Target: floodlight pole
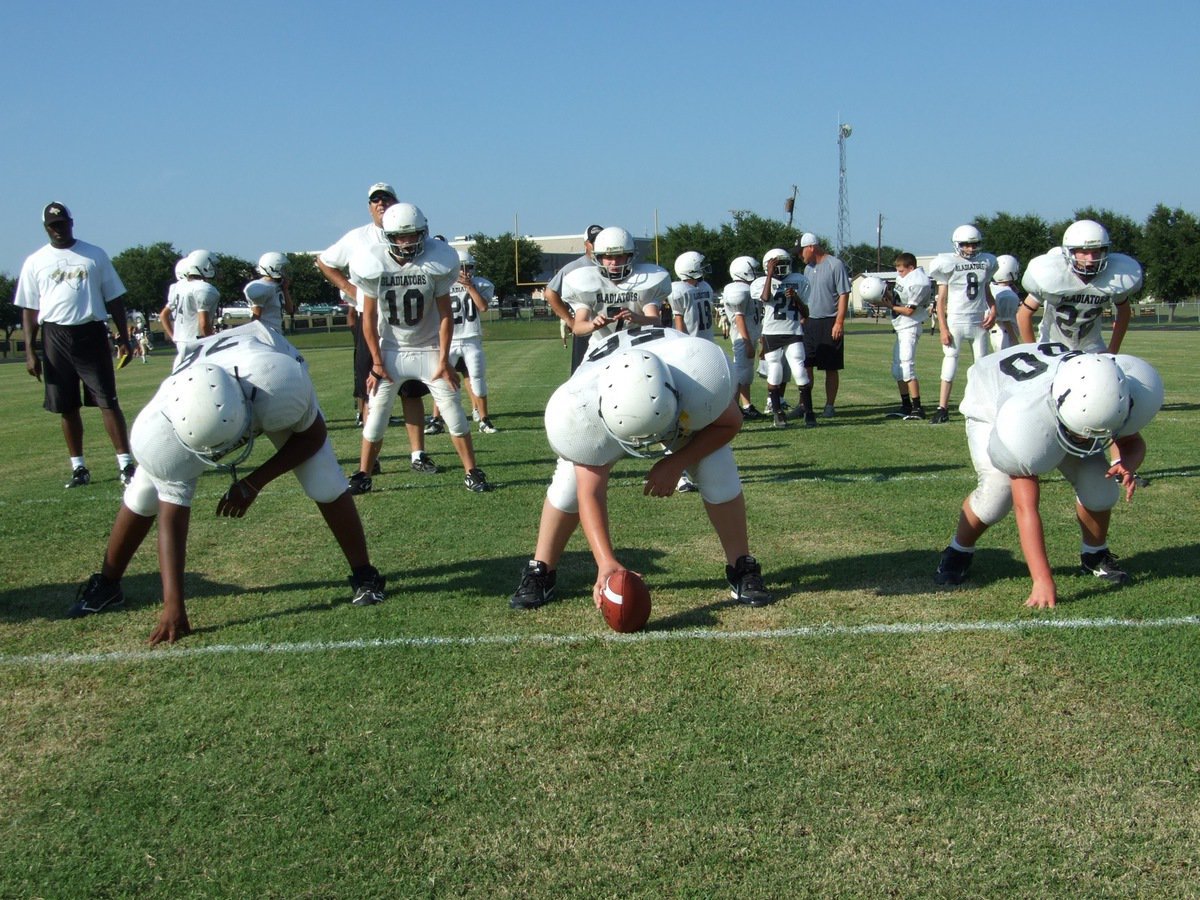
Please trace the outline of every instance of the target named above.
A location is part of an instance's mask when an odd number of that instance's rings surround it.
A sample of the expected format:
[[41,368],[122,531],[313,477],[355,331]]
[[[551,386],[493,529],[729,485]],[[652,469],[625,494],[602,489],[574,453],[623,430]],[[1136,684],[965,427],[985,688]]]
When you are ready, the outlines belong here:
[[849,242],[849,222],[846,153],[846,142],[852,132],[851,125],[840,122],[839,116],[838,131],[839,165],[839,184],[837,250],[837,254],[840,258]]

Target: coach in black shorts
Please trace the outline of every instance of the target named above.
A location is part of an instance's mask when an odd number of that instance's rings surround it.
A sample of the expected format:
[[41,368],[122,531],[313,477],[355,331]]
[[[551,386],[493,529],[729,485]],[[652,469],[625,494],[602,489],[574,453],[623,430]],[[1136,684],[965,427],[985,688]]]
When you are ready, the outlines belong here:
[[[45,409],[61,414],[63,431],[70,457],[72,476],[66,488],[88,485],[92,477],[84,462],[81,405],[100,407],[106,431],[117,454],[118,475],[126,485],[132,480],[135,468],[129,445],[126,422],[119,405],[107,323],[111,316],[117,329],[122,358],[128,361],[131,351],[123,299],[126,290],[106,253],[100,248],[74,238],[70,212],[62,203],[51,203],[43,210],[43,225],[51,241],[26,259],[21,271],[13,304],[21,306],[27,371],[45,383]],[[38,357],[35,347],[39,326],[43,333],[44,362]]]
[[833,418],[841,371],[844,367],[844,322],[847,314],[850,286],[848,271],[841,260],[827,253],[817,237],[811,233],[803,233],[795,249],[805,266],[803,273],[810,282],[809,306],[810,314],[804,325],[804,336],[809,385],[802,390],[806,427],[814,427],[817,423],[812,397],[812,372],[815,367],[824,372],[826,399],[823,414],[825,418]]

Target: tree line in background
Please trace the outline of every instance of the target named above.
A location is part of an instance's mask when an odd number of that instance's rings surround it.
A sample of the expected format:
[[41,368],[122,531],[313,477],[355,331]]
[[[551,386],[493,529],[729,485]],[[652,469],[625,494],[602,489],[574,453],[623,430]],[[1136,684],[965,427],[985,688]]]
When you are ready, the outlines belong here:
[[[1050,224],[1035,214],[1015,215],[1004,212],[974,218],[989,253],[1015,255],[1024,266],[1033,258],[1060,244],[1063,232],[1073,220],[1088,218],[1101,222],[1110,231],[1113,251],[1130,254],[1142,264],[1146,273],[1144,294],[1170,304],[1200,295],[1200,219],[1188,212],[1159,204],[1143,223],[1106,209],[1083,208],[1070,219]],[[699,223],[674,225],[657,238],[651,258],[672,272],[675,258],[689,249],[703,253],[712,267],[710,282],[718,290],[727,283],[729,262],[745,254],[759,259],[773,246],[791,250],[802,230],[748,211],[734,210],[731,220],[714,229]],[[532,293],[542,268],[542,251],[534,241],[507,233],[494,237],[479,233],[471,235],[477,274],[494,282],[497,298]],[[161,311],[174,276],[174,265],[183,254],[168,241],[128,248],[112,258],[115,267],[127,289],[126,308],[148,314]],[[337,291],[323,278],[309,254],[289,253],[292,297],[296,304],[335,305],[340,301]],[[214,281],[224,304],[241,301],[243,285],[256,278],[253,261],[215,252],[217,275]],[[858,243],[846,248],[842,258],[854,275],[870,271],[891,270],[894,257],[904,248]],[[9,302],[0,302],[0,324],[7,340],[20,325],[21,311]],[[10,301],[15,293],[16,278],[0,273],[0,298]],[[949,234],[958,223],[949,223],[945,251],[950,251]],[[833,244],[822,236],[827,248]]]

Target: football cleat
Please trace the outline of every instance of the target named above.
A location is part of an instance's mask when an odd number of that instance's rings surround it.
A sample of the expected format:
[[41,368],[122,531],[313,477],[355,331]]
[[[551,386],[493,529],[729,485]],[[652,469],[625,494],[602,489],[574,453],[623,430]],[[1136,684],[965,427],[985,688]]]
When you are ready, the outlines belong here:
[[413,471],[423,474],[435,474],[439,471],[437,466],[427,454],[423,452],[416,458],[411,461],[410,466]]
[[929,423],[932,425],[948,424],[949,416],[948,409],[939,406],[929,419]]
[[885,414],[885,418],[892,419],[903,419],[907,417],[911,414],[911,408],[902,407],[889,411]]
[[823,410],[822,416],[825,418],[833,418],[835,414],[835,409],[833,404],[829,404],[827,403]]
[[753,404],[751,404],[741,409],[744,418],[748,420],[755,420],[763,418],[763,413],[758,410]]
[[934,575],[934,582],[940,585],[957,585],[963,582],[975,554],[957,550],[948,545],[941,555],[937,569]]
[[95,573],[77,590],[77,602],[68,610],[67,617],[72,618],[79,618],[95,613],[123,606],[124,598],[119,581],[114,582],[107,579],[100,573]]
[[472,418],[475,423],[481,421],[481,416],[478,408],[472,407]]
[[492,489],[492,485],[487,482],[486,476],[482,469],[478,468],[474,468],[465,474],[464,482],[467,489],[472,492],[478,493],[487,492]]
[[904,421],[914,421],[926,419],[926,414],[922,407],[919,406],[914,408],[903,416]]
[[818,426],[818,422],[815,414],[810,410],[806,410],[804,416],[804,424],[806,428],[813,428]]
[[489,434],[497,433],[497,430],[490,420],[490,418],[482,418],[479,422],[478,429],[480,433]]
[[349,478],[349,490],[352,495],[360,495],[368,493],[372,490],[372,478],[362,471],[357,471]]
[[698,488],[685,473],[685,474],[680,477],[676,487],[676,492],[681,493],[686,493],[697,492]]
[[444,422],[440,416],[432,416],[426,422],[424,429],[424,435],[437,435],[445,432]]
[[787,421],[785,412],[781,409],[773,412],[773,424],[775,428],[787,428],[789,423]]
[[549,571],[545,563],[535,560],[530,560],[523,572],[520,584],[510,599],[510,607],[514,609],[536,609],[556,599],[556,571]]
[[84,465],[75,467],[71,479],[63,486],[68,489],[89,485],[91,480],[90,472]]
[[378,571],[371,568],[371,572],[361,577],[357,577],[352,574],[350,580],[354,593],[352,600],[352,605],[359,606],[375,605],[382,602],[385,598],[384,590],[386,579]]
[[363,427],[364,423],[363,417],[361,413],[356,413],[355,420],[355,427]]
[[124,486],[128,486],[133,480],[137,468],[136,464],[131,462],[124,467],[120,473],[120,478],[121,482]]
[[1131,576],[1117,565],[1118,558],[1106,548],[1092,553],[1081,553],[1081,574],[1090,574],[1101,579],[1114,584],[1126,584],[1131,582]]
[[726,573],[731,597],[744,605],[759,607],[772,603],[773,597],[766,589],[761,574],[761,567],[751,555],[739,557],[735,566],[726,566]]

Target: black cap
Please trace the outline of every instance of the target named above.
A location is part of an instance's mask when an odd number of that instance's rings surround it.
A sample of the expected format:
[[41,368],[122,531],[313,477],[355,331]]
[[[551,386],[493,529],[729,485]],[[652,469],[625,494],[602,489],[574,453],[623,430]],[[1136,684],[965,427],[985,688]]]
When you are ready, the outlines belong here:
[[585,239],[587,243],[592,244],[599,233],[604,230],[602,226],[593,224],[588,226]]
[[69,209],[63,204],[56,202],[52,202],[45,207],[43,213],[43,221],[44,225],[49,225],[53,223],[64,221],[73,221]]

